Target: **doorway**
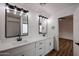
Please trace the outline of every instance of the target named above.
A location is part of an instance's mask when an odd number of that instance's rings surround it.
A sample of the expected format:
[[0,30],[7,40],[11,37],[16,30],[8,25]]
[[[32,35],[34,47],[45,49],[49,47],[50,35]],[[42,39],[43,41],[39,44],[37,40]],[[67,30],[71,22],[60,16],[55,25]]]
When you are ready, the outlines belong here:
[[59,27],[59,50],[58,51],[56,50],[51,51],[48,55],[49,56],[73,56],[73,15],[71,15],[67,16],[58,18],[59,24],[58,23]]
[[63,54],[69,56],[73,55],[73,15],[68,15],[70,16],[60,17],[59,20],[59,51],[60,51],[63,53],[62,56]]

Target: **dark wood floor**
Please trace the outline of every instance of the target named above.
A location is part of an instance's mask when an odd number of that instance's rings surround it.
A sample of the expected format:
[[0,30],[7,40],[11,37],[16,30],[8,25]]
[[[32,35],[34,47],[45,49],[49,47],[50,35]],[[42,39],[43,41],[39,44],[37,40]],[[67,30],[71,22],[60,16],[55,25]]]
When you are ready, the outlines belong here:
[[59,39],[59,51],[54,51],[56,50],[51,51],[47,56],[73,56],[73,41],[72,40],[64,39]]

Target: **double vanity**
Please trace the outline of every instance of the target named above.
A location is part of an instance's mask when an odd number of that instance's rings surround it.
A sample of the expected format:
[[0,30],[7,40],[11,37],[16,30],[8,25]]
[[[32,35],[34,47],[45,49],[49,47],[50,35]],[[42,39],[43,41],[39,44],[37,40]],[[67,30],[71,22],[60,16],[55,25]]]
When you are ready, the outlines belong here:
[[50,51],[54,49],[54,38],[53,37],[51,38],[47,38],[36,41],[27,41],[25,40],[17,42],[5,43],[0,43],[0,45],[3,45],[1,46],[0,47],[0,55],[5,56],[43,56],[50,52]]

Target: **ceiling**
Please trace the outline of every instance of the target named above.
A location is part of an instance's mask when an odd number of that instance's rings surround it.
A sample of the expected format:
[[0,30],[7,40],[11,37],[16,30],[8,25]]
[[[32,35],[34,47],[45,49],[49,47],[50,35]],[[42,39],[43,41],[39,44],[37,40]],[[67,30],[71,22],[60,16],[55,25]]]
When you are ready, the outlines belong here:
[[75,7],[79,6],[79,4],[77,3],[47,3],[44,5],[40,5],[40,3],[17,3],[15,4],[20,5],[29,10],[32,10],[36,12],[43,13],[50,15],[54,14],[62,10],[68,8],[73,7],[77,8]]

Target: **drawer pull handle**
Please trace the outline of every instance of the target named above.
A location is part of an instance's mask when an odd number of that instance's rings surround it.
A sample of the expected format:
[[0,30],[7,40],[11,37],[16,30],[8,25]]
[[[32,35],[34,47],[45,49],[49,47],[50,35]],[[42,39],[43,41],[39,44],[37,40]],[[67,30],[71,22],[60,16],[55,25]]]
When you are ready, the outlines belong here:
[[38,48],[41,49],[43,48]]
[[42,44],[41,42],[40,44]]

